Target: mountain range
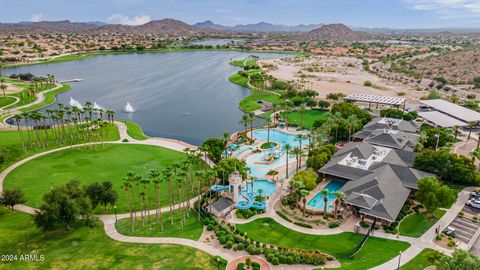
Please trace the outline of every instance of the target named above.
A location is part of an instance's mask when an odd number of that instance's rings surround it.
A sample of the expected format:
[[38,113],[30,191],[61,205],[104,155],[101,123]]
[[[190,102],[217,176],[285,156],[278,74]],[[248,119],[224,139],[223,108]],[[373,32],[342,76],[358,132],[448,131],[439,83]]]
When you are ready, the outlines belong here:
[[253,24],[241,24],[233,26],[227,26],[216,24],[209,20],[208,21],[197,23],[192,26],[202,29],[209,29],[221,31],[246,32],[269,32],[273,33],[278,32],[307,32],[320,27],[324,24],[314,24],[304,25],[302,24],[293,26],[277,24],[273,24],[265,22],[261,22]]

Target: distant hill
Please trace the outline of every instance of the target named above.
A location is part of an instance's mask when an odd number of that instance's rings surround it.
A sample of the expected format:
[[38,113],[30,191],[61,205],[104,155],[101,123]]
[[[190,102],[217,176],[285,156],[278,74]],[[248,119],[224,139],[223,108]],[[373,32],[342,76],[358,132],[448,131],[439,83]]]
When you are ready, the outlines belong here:
[[4,24],[0,23],[0,30],[6,31],[25,32],[34,32],[32,33],[41,32],[55,32],[59,31],[72,32],[82,31],[95,28],[97,26],[93,24],[85,23],[71,22],[67,20],[61,21],[52,21],[30,22],[25,22]]
[[298,25],[294,26],[282,25],[277,25],[265,22],[261,22],[253,24],[247,24],[241,25],[243,24],[232,26],[225,26],[213,23],[212,21],[199,22],[193,26],[202,29],[210,29],[222,31],[245,32],[307,32],[319,27],[323,24]]
[[208,20],[206,21],[197,23],[193,25],[195,27],[201,29],[210,29],[220,31],[230,31],[230,27],[225,26],[213,23],[212,21]]
[[300,35],[300,38],[305,39],[323,40],[338,41],[358,41],[365,40],[369,39],[369,35],[363,32],[355,31],[352,30],[343,24],[337,23],[339,24],[332,24],[324,25],[316,29],[310,31],[306,33]]

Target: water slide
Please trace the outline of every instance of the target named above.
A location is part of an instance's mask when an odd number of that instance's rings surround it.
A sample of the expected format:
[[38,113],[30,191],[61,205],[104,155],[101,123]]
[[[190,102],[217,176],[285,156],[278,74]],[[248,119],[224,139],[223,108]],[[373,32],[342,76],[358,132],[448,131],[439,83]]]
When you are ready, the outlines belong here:
[[216,192],[225,190],[229,190],[230,188],[230,186],[214,185],[211,188],[212,192]]
[[[250,209],[248,208],[253,208],[258,210],[262,210],[266,208],[266,202],[259,202],[254,200],[254,196],[252,196],[242,189],[240,192],[240,196],[241,195],[247,199],[247,201],[241,201],[237,202],[237,208],[243,210]],[[254,195],[258,195],[256,194],[254,193]]]

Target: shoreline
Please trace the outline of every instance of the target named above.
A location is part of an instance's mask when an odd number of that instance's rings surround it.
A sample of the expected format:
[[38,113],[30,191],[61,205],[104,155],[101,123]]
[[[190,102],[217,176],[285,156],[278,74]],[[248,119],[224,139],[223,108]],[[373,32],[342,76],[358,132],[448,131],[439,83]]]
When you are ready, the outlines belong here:
[[50,64],[66,62],[70,62],[77,61],[89,58],[95,56],[103,55],[126,54],[134,54],[157,53],[182,52],[201,51],[230,51],[239,52],[262,53],[270,53],[287,54],[291,54],[297,56],[303,56],[307,55],[306,53],[294,51],[282,51],[264,50],[266,51],[258,50],[227,49],[215,48],[210,49],[206,48],[199,49],[189,48],[176,48],[174,49],[148,49],[140,51],[135,50],[125,51],[104,50],[102,51],[89,51],[70,53],[62,55],[54,56],[47,59],[38,60],[30,62],[24,63],[20,63],[8,64],[0,65],[0,67],[5,68],[11,68],[43,64]]

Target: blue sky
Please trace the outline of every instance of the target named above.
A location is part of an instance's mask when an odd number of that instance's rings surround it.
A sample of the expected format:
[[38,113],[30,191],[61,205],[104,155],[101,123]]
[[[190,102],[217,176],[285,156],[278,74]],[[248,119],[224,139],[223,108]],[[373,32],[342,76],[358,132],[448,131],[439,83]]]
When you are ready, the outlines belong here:
[[404,28],[466,27],[480,27],[480,0],[0,0],[0,22],[9,22],[49,20],[94,21],[100,21],[112,23],[139,24],[158,19],[167,18],[179,19],[191,24],[202,21],[211,20],[218,24],[230,25],[252,23],[263,21],[279,24],[289,24],[332,23],[339,22],[353,26]]

